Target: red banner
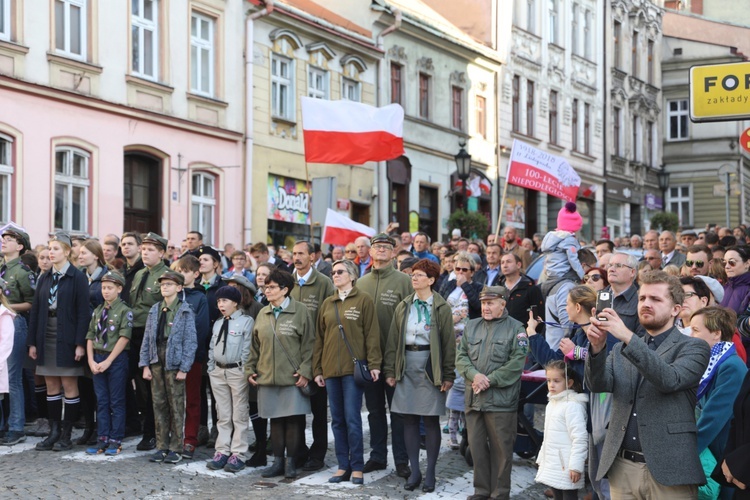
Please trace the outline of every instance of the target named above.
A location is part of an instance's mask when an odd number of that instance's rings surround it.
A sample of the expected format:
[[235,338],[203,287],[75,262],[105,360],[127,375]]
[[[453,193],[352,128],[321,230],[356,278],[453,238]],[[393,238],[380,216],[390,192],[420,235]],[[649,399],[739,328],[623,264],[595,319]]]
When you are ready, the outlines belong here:
[[543,192],[562,199],[575,202],[577,197],[581,181],[580,177],[564,158],[550,154],[517,140],[514,140],[512,149],[507,182],[524,188]]

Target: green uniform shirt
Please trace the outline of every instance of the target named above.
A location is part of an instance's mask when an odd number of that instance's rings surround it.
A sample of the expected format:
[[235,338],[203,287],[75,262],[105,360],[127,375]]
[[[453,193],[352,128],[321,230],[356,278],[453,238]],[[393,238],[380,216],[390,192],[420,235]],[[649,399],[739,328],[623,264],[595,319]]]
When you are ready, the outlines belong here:
[[[166,322],[164,330],[164,339],[166,340],[171,333],[171,328],[174,323],[175,317],[182,301],[176,298],[171,305],[167,305],[165,301],[162,301],[159,305],[160,311],[158,320],[161,316],[161,314],[167,314]],[[157,324],[158,327],[158,321]]]
[[317,322],[318,313],[318,309],[327,298],[334,294],[335,288],[332,283],[332,280],[312,267],[312,272],[309,278],[303,286],[299,286],[299,276],[294,271],[295,285],[290,295],[293,299],[302,303],[307,307],[312,317],[313,322]]
[[[104,332],[99,332],[99,324],[102,313],[106,306],[106,303],[98,306],[93,313],[86,338],[88,340],[93,340],[93,349],[111,352],[115,346],[120,337],[131,339],[133,321],[133,314],[130,308],[118,297],[109,308]],[[129,349],[129,342],[125,349]]]
[[[157,264],[150,269],[146,267],[138,271],[135,276],[131,287],[129,296],[133,311],[133,327],[140,328],[145,327],[149,311],[152,306],[163,299],[160,289],[160,285],[158,280],[165,272],[169,270],[161,260]],[[146,272],[149,272],[147,282],[145,283],[142,291],[137,293]]]
[[32,303],[34,295],[34,290],[36,286],[36,278],[32,270],[25,265],[19,257],[5,263],[5,270],[1,276],[8,284],[6,296],[10,304]]

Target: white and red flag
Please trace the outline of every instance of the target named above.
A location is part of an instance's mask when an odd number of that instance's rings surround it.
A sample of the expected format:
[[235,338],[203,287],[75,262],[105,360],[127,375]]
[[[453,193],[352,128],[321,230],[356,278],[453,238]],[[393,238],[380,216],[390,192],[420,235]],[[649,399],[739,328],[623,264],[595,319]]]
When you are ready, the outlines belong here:
[[394,159],[404,154],[403,135],[404,110],[399,104],[392,104],[379,108],[353,101],[343,100],[334,101],[305,97],[301,97],[302,125],[304,138],[305,158],[307,162],[338,164],[362,164],[369,161],[385,161]]
[[322,242],[324,243],[343,246],[354,241],[357,238],[363,236],[370,238],[375,235],[376,231],[372,228],[363,224],[356,222],[349,218],[329,208],[327,211],[324,226],[324,230]]
[[508,169],[508,183],[529,189],[543,192],[565,200],[575,202],[577,197],[581,182],[581,178],[564,158],[550,154],[517,140],[514,140],[511,153],[510,163]]

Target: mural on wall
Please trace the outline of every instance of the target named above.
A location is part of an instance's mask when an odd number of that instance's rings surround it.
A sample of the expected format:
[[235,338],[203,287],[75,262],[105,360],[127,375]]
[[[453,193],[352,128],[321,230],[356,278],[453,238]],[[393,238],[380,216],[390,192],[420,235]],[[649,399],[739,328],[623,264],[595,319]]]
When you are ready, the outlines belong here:
[[278,176],[268,175],[268,218],[280,221],[299,224],[310,224],[310,195],[305,180],[294,179]]

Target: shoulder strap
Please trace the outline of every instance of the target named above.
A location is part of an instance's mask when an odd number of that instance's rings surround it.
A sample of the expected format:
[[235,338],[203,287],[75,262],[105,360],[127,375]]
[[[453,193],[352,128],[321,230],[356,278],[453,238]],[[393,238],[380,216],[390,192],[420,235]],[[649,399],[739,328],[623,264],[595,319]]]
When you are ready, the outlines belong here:
[[275,326],[276,320],[274,317],[271,322],[272,331],[276,341],[278,342],[287,358],[290,363],[296,372],[299,373],[299,368],[293,360],[286,348],[279,338],[276,333]]
[[355,356],[351,347],[346,337],[344,328],[341,321],[337,305],[336,305],[334,301],[334,308],[336,315],[340,333],[342,338],[343,339],[348,350],[354,362],[358,361],[357,360],[356,356]]

